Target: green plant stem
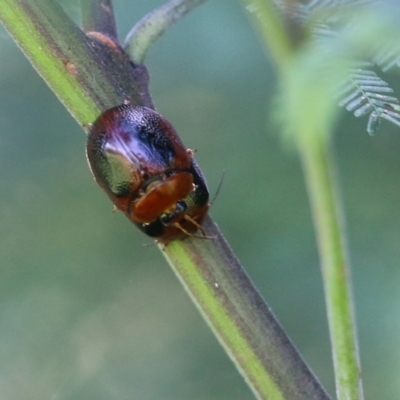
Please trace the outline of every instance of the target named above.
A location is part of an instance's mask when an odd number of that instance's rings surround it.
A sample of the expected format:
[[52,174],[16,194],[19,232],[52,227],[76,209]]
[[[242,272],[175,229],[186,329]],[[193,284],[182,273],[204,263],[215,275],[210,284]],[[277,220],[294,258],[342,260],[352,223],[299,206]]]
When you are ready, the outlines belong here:
[[268,54],[271,54],[273,59],[277,65],[278,69],[284,68],[290,60],[293,54],[293,51],[290,38],[286,30],[283,20],[278,13],[276,5],[271,0],[243,0],[244,3],[251,16],[251,20],[261,35],[266,44],[268,50]]
[[232,252],[229,246],[215,224],[208,217],[203,225],[207,234],[215,238],[211,240],[200,240],[196,238],[173,242],[166,247],[164,253],[181,282],[214,333],[240,371],[258,399],[314,400],[330,399],[281,328],[275,317],[262,298]]
[[117,49],[111,49],[89,39],[69,18],[55,1],[51,0],[22,1],[12,0],[3,0],[0,9],[0,19],[13,38],[38,72],[78,122],[82,125],[86,125],[94,121],[101,112],[116,105],[123,103],[125,99],[130,99],[137,104],[152,106],[147,91],[147,69],[143,66],[136,66],[133,70],[128,57]]
[[325,293],[335,372],[337,396],[339,400],[358,400],[363,398],[355,330],[353,319],[353,314],[349,270],[345,247],[342,225],[342,215],[335,177],[332,158],[329,149],[328,141],[321,135],[304,136],[300,143],[299,149],[311,204],[321,262]]
[[[35,2],[29,1],[16,2],[4,0],[0,8],[0,18],[7,29],[43,78],[69,110],[71,110],[75,118],[82,123],[87,123],[97,116],[100,110],[91,100],[91,95],[77,82],[76,74],[70,73],[66,67],[68,62],[72,67],[76,67],[75,60],[82,53],[89,53],[88,49],[89,45],[81,31],[67,18],[63,11],[58,5],[45,1],[39,0]],[[80,75],[84,75],[84,79],[92,72],[81,64],[78,71]],[[61,38],[69,37],[69,42],[75,44],[71,50]]]
[[[308,43],[297,42],[297,46],[290,46],[290,28],[283,23],[284,17],[274,14],[272,1],[258,0],[247,0],[253,7],[254,20],[265,44],[275,62],[283,90],[286,90],[286,103],[281,111],[285,116],[295,141],[299,144],[298,149],[302,162],[312,210],[321,262],[321,267],[325,291],[326,307],[331,339],[337,393],[339,400],[359,400],[363,398],[355,326],[353,318],[351,287],[349,273],[350,267],[346,258],[344,234],[341,224],[342,218],[340,201],[337,191],[337,185],[333,171],[333,161],[329,152],[328,142],[329,132],[332,121],[331,105],[333,106],[327,84],[310,88],[312,78],[308,68],[314,64],[312,58],[309,64],[304,62],[307,54]],[[323,106],[314,116],[309,109],[313,107],[312,100]],[[319,94],[307,97],[313,91],[321,90]],[[323,74],[327,71],[315,69],[314,73]],[[342,68],[339,58],[338,68]],[[325,64],[316,62],[314,66]],[[301,102],[292,99],[304,99]],[[309,52],[309,58],[314,56]],[[310,103],[304,100],[310,98]],[[295,107],[290,102],[294,101]]]
[[155,40],[159,37],[174,23],[186,15],[189,11],[205,2],[207,0],[172,0],[144,17],[137,23],[135,25],[129,33],[125,41],[125,49],[130,56],[133,62],[140,64],[143,63],[148,50]]
[[[272,400],[278,399],[295,400],[325,400],[329,397],[299,355],[247,276],[216,226],[207,218],[204,226],[207,235],[216,238],[212,240],[192,239],[171,243],[164,252],[182,282],[223,345],[250,385],[257,398]],[[24,1],[18,0],[4,0],[0,9],[0,19],[36,68],[79,123],[84,124],[93,121],[102,110],[121,103],[129,95],[134,104],[153,106],[147,90],[147,78],[145,66],[133,65],[114,43],[110,48],[99,42],[91,41],[71,22],[56,2],[49,0]],[[65,68],[64,61],[70,62],[73,68]]]

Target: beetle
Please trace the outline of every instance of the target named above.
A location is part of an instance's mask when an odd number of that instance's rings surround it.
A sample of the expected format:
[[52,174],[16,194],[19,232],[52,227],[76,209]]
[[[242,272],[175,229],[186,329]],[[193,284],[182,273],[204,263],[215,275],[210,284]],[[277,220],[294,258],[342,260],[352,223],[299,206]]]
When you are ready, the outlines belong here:
[[150,108],[125,104],[110,109],[101,114],[91,126],[88,135],[86,149],[88,163],[95,180],[106,193],[117,209],[124,213],[141,231],[160,242],[165,244],[173,240],[182,239],[193,235],[199,229],[202,233],[202,238],[206,237],[201,224],[209,209],[209,193],[205,179],[193,156],[194,152],[184,146],[172,125],[162,116]]

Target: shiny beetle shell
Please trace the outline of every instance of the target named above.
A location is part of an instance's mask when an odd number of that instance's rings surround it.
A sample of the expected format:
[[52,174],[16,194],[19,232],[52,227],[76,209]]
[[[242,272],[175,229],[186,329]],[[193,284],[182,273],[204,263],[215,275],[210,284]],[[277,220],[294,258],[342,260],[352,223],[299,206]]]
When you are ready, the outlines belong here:
[[141,231],[163,243],[193,235],[199,228],[208,210],[209,192],[204,178],[193,156],[193,152],[186,149],[171,124],[156,112],[148,108],[130,105],[122,105],[106,111],[98,117],[90,129],[87,142],[87,159],[95,180],[105,191],[117,209],[123,212]]

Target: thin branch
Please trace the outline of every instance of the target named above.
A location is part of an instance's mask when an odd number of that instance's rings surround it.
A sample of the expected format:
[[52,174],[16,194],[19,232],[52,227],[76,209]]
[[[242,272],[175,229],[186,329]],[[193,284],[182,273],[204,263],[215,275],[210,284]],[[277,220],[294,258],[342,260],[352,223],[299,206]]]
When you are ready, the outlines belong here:
[[[350,278],[349,273],[350,268],[345,251],[345,234],[342,224],[341,204],[333,171],[333,164],[328,146],[329,138],[336,112],[335,102],[331,96],[332,90],[347,74],[349,66],[348,47],[343,45],[342,37],[335,36],[323,43],[313,43],[313,38],[301,48],[288,48],[289,54],[285,57],[275,49],[288,41],[269,29],[269,25],[275,23],[268,8],[263,13],[259,7],[256,20],[258,24],[265,27],[261,30],[266,47],[270,46],[270,54],[275,58],[281,89],[282,103],[281,110],[286,130],[297,145],[299,154],[301,158],[314,220],[325,291],[326,306],[331,338],[337,392],[339,400],[359,400],[363,397],[355,325],[353,314]],[[286,30],[280,33],[286,37],[290,36],[290,31]],[[259,0],[251,0],[253,4]]]
[[[207,236],[214,236],[213,240],[188,239],[171,243],[164,252],[168,258],[181,281],[232,358],[259,399],[328,400],[328,396],[299,355],[247,276],[216,226],[208,217],[204,225]],[[147,89],[147,76],[139,64],[133,67],[123,52],[117,47],[112,47],[88,40],[78,28],[69,21],[56,2],[49,0],[38,0],[34,3],[17,0],[4,0],[0,9],[0,19],[50,86],[80,123],[92,122],[101,110],[122,102],[129,93],[128,87],[132,86],[133,103],[150,106]],[[61,68],[63,73],[57,73],[64,60],[71,63],[71,68],[66,73],[66,68]]]
[[330,398],[303,360],[262,298],[233,253],[220,231],[209,217],[203,225],[208,236],[214,236],[214,240],[200,240],[196,238],[173,242],[166,247],[164,254],[181,282],[214,333],[240,371],[258,399],[313,400],[326,400]]
[[148,14],[137,23],[128,34],[125,43],[125,49],[130,56],[133,62],[139,64],[143,63],[148,50],[153,43],[158,38],[174,23],[186,15],[191,10],[205,2],[207,0],[172,0],[161,7]]
[[0,9],[0,20],[39,73],[78,122],[83,125],[93,122],[101,112],[116,105],[123,103],[125,99],[130,99],[136,104],[152,106],[147,84],[148,80],[147,69],[143,66],[132,66],[131,61],[123,52],[121,48],[107,46],[100,42],[91,40],[69,19],[57,2],[50,0],[23,1],[11,0],[3,0]]
[[339,400],[359,400],[363,399],[360,369],[352,305],[350,277],[350,269],[345,249],[344,236],[341,221],[343,220],[331,155],[330,156],[328,142],[323,136],[314,135],[313,137],[303,135],[303,139],[309,138],[311,140],[299,140],[299,149],[308,188],[321,262],[321,267],[325,289],[325,295],[335,372],[336,389]]
[[292,55],[292,50],[291,37],[286,33],[285,24],[272,0],[243,0],[251,16],[251,22],[255,25],[263,40],[265,40],[271,53],[273,59],[279,68],[284,68]]
[[118,38],[117,29],[111,0],[81,0],[80,4],[82,15],[82,25],[86,35],[90,32],[96,32],[104,35],[117,42]]

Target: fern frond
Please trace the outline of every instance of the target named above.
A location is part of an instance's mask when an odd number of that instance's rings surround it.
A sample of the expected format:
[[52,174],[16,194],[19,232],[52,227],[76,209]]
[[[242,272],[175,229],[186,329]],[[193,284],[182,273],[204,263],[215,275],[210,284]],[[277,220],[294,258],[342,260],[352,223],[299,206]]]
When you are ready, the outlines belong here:
[[311,0],[303,6],[309,12],[313,12],[317,10],[323,10],[335,8],[352,7],[366,6],[376,4],[378,0]]
[[[394,46],[388,43],[384,43],[377,49],[372,48],[370,54],[365,57],[373,62],[358,62],[356,66],[349,71],[348,78],[340,86],[338,92],[339,106],[344,107],[357,117],[369,115],[367,130],[371,135],[376,132],[381,120],[386,119],[400,127],[400,103],[397,97],[390,95],[394,92],[384,80],[370,69],[376,64],[385,72],[396,66],[400,67],[400,45]],[[314,41],[325,49],[329,47],[329,41],[345,28],[351,36],[351,29],[356,20],[358,9],[378,5],[379,0],[310,0],[304,3],[281,0],[274,0],[276,6],[285,14],[295,21],[299,21],[304,25],[308,24],[308,28]],[[345,15],[350,15],[349,20],[343,19]],[[351,14],[346,13],[351,10]],[[313,18],[316,14],[318,18]],[[345,22],[344,26],[341,22]]]
[[400,126],[400,107],[399,100],[395,97],[387,94],[393,93],[393,89],[374,72],[368,69],[364,69],[364,67],[371,67],[372,63],[363,63],[362,65],[349,71],[349,78],[342,83],[338,90],[337,96],[339,100],[339,106],[344,107],[358,117],[370,114],[367,129],[370,134],[376,133],[381,118],[386,119]]
[[385,46],[379,50],[373,58],[373,61],[381,68],[383,72],[386,72],[394,67],[400,67],[400,45],[395,48],[391,46]]

